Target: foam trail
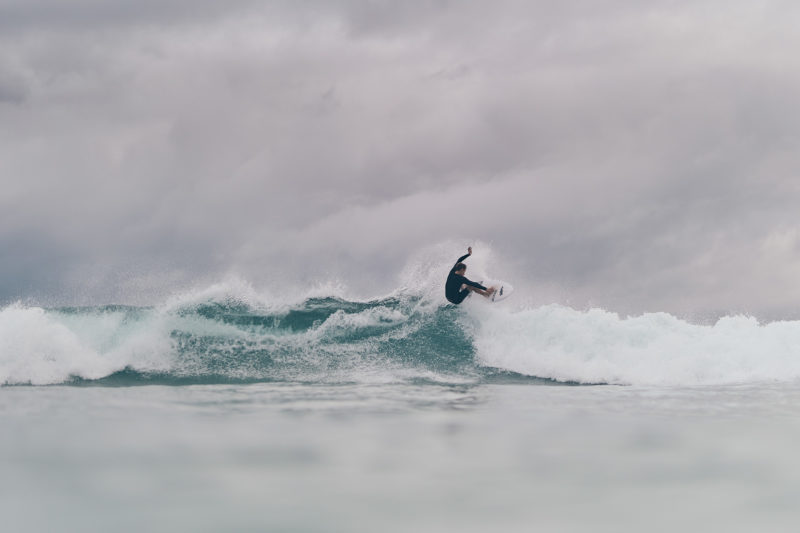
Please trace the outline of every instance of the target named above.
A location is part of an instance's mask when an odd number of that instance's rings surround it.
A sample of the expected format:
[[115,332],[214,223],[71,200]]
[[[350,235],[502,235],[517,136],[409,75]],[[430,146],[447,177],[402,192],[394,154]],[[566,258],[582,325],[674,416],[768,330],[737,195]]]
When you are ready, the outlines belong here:
[[473,329],[477,360],[480,364],[528,375],[569,382],[647,385],[675,385],[688,386],[795,380],[800,378],[800,322],[790,321],[759,324],[755,318],[742,316],[723,317],[714,326],[694,325],[665,313],[652,313],[630,318],[620,318],[617,314],[598,309],[579,311],[555,304],[511,313],[498,306],[471,305],[469,327]]

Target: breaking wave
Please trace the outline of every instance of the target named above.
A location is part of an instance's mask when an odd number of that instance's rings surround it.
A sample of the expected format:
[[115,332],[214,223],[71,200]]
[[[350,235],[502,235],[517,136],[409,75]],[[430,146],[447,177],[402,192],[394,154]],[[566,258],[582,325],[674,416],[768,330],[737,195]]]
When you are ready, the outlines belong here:
[[334,291],[304,298],[295,303],[267,304],[245,291],[207,290],[154,307],[107,306],[74,308],[45,308],[16,304],[0,309],[0,384],[183,384],[273,381],[302,382],[390,382],[416,380],[450,383],[472,383],[509,378],[532,383],[556,383],[689,386],[794,380],[800,377],[800,322],[789,321],[760,324],[756,319],[742,316],[724,317],[713,325],[695,325],[661,312],[626,318],[598,309],[581,311],[557,305],[518,309],[502,304],[489,305],[475,298],[456,308],[442,299],[401,291],[388,297],[362,301],[346,298]]

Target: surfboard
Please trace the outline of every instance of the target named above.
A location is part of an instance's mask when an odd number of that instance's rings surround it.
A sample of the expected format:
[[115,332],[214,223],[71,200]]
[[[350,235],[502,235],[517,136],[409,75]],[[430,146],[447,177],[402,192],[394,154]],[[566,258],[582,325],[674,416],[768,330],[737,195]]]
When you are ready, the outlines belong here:
[[506,282],[498,280],[490,280],[478,282],[487,287],[494,287],[498,290],[486,299],[491,302],[499,302],[509,297],[513,292],[513,286]]
[[506,282],[498,281],[489,284],[497,289],[492,295],[489,300],[493,302],[498,302],[504,300],[510,296],[513,292],[513,286]]

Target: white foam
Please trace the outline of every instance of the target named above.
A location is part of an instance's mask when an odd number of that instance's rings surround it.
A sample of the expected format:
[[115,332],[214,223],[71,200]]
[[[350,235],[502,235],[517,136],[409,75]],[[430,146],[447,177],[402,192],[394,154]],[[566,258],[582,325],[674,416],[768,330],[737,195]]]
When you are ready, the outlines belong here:
[[514,312],[495,306],[468,306],[469,326],[473,330],[478,363],[531,376],[584,383],[667,385],[701,385],[794,380],[800,378],[800,322],[775,322],[762,325],[753,317],[735,316],[722,318],[713,326],[695,325],[665,313],[653,313],[627,318],[599,309],[580,311],[556,304]]
[[16,384],[20,383],[45,384],[62,382],[73,375],[79,375],[91,379],[105,376],[117,369],[115,361],[102,357],[67,327],[55,321],[40,308],[27,308],[17,305],[13,305],[0,310],[0,384]]
[[398,310],[388,308],[383,306],[380,306],[355,313],[347,313],[342,310],[339,310],[330,315],[320,326],[315,332],[317,336],[329,337],[347,334],[360,329],[372,327],[391,326],[401,323],[407,320],[407,316]]
[[123,311],[95,311],[84,313],[66,313],[16,304],[0,309],[0,384],[32,384],[36,385],[60,383],[74,377],[98,379],[128,367],[138,370],[157,371],[171,367],[172,344],[169,337],[170,325],[159,312],[148,312],[146,316],[135,320],[128,320]]

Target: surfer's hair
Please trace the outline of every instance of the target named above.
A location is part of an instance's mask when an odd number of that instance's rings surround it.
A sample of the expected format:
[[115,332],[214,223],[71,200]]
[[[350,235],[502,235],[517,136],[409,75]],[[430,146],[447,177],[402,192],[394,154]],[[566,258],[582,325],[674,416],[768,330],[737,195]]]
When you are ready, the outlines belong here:
[[463,263],[457,263],[454,268],[454,272],[457,272],[463,270],[467,268],[465,264]]

